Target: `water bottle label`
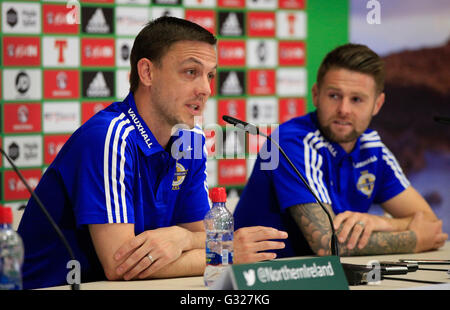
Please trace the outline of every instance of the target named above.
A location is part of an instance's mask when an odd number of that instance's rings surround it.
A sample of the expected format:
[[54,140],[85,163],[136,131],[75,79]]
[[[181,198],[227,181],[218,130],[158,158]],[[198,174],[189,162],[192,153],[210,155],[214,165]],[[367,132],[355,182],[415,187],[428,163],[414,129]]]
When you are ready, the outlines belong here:
[[16,276],[11,277],[4,274],[0,274],[0,290],[21,290],[22,288],[21,279]]
[[206,249],[206,264],[209,265],[229,265],[233,264],[233,253],[226,249],[223,249],[221,254],[213,252],[208,249]]
[[0,290],[21,290],[22,288],[23,287],[19,284],[15,283],[10,283],[6,282],[8,283],[0,283]]
[[[227,252],[227,254],[225,255],[224,253],[223,257],[227,256],[225,257],[227,257],[227,263],[225,263],[229,265],[233,264],[233,252],[231,251],[226,250]],[[224,262],[223,264],[225,264]]]
[[206,264],[209,265],[221,265],[222,263],[222,257],[220,254],[213,252],[208,248],[206,248]]
[[229,264],[228,259],[228,250],[224,249],[223,248],[222,255],[222,263],[223,265],[227,265]]
[[22,290],[22,285],[20,269],[20,265],[10,260],[11,259],[0,258],[0,290]]

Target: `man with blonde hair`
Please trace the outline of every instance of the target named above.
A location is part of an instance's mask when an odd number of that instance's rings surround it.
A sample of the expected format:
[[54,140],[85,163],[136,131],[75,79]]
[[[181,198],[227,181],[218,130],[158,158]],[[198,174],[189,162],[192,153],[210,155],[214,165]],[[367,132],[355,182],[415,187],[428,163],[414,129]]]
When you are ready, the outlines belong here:
[[[384,67],[382,59],[365,45],[347,44],[338,47],[326,55],[318,71],[317,82],[312,88],[313,101],[316,111],[281,124],[274,135],[297,168],[303,175],[316,195],[329,211],[334,221],[341,255],[366,255],[419,252],[442,247],[449,236],[442,232],[442,225],[426,201],[410,184],[394,156],[383,143],[377,132],[368,128],[372,118],[379,112],[385,101],[384,86]],[[331,228],[326,214],[284,158],[280,156],[279,166],[268,169],[261,169],[266,160],[258,156],[251,175],[234,213],[236,228],[255,225],[263,225],[286,231],[289,235],[285,248],[273,252],[278,257],[305,255],[330,255]],[[378,204],[393,217],[372,215],[367,212],[373,203]]]

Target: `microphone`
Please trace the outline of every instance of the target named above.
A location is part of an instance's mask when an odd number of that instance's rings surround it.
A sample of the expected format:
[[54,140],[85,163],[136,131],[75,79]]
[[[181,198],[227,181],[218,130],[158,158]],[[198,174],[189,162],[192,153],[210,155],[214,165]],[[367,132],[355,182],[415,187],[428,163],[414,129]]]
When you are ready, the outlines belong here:
[[326,208],[314,192],[300,172],[298,170],[278,143],[269,136],[261,132],[257,126],[232,117],[231,116],[223,115],[222,119],[226,122],[231,124],[238,128],[247,132],[254,135],[260,135],[267,138],[271,142],[276,146],[290,165],[294,170],[308,190],[313,196],[317,202],[326,214],[330,223],[332,235],[331,238],[331,251],[332,255],[339,256],[339,252],[336,233],[334,227],[332,219],[330,214]]
[[238,119],[231,117],[232,116],[223,115],[222,118],[224,121],[235,126],[236,127],[249,133],[253,135],[259,135],[263,136],[267,138],[267,135],[266,135],[258,130],[260,129],[255,125],[251,123],[248,123]]
[[440,116],[434,116],[433,118],[436,122],[447,125],[450,125],[450,117]]
[[[28,191],[35,200],[46,217],[55,230],[58,236],[61,240],[68,252],[71,260],[75,260],[73,252],[67,240],[64,236],[62,232],[45,207],[39,198],[34,192],[26,181],[25,179],[11,159],[1,147],[0,151],[5,157],[11,165],[13,169],[27,189]],[[71,290],[80,290],[80,285],[75,283],[71,285]]]

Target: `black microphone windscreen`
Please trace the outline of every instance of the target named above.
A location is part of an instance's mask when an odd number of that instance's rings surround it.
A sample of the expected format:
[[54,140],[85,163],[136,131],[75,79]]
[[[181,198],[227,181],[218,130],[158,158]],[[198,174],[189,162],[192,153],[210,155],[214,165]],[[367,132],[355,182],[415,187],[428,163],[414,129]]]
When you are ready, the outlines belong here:
[[236,125],[237,124],[242,123],[237,119],[227,115],[223,115],[222,118],[224,121],[230,124]]
[[443,124],[450,125],[450,117],[440,116],[434,116],[434,120],[439,123]]

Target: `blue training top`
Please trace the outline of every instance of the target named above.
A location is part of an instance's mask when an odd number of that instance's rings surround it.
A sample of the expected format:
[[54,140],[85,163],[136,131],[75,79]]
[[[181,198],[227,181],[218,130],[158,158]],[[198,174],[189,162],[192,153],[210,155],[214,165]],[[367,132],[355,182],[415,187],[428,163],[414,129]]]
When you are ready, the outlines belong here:
[[[166,149],[162,148],[138,113],[132,93],[122,102],[116,102],[95,115],[76,131],[65,144],[51,165],[47,169],[35,191],[68,240],[74,252],[75,258],[81,265],[81,281],[86,282],[106,279],[91,240],[87,224],[124,223],[133,223],[136,235],[148,230],[202,220],[209,209],[206,175],[206,162],[207,156],[204,150],[205,138],[201,129],[179,130],[172,136]],[[25,259],[23,269],[24,289],[68,284],[65,278],[70,270],[66,266],[70,259],[68,252],[36,203],[34,199],[30,199],[23,215],[18,231],[23,239],[25,250]]]
[[[314,191],[320,201],[331,205],[335,214],[346,211],[367,212],[373,203],[382,203],[397,195],[408,187],[409,183],[394,156],[382,142],[377,132],[367,129],[358,139],[352,152],[348,153],[338,144],[327,140],[319,131],[316,113],[312,112],[304,116],[293,119],[279,126],[271,137],[277,141]],[[278,257],[286,257],[313,254],[301,231],[287,210],[290,206],[317,202],[281,153],[277,155],[278,160],[274,160],[274,148],[266,143],[258,155],[251,175],[234,213],[235,221],[235,229],[248,226],[260,225],[273,227],[288,232],[289,236],[284,249],[275,251]]]

